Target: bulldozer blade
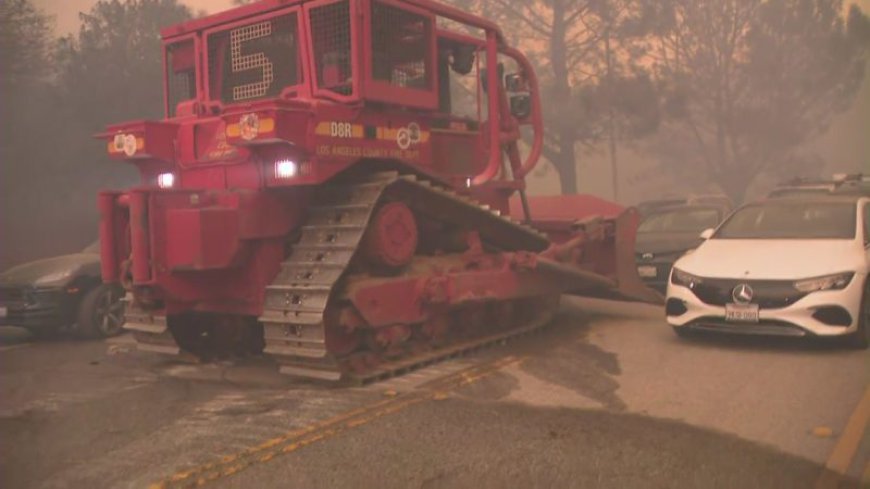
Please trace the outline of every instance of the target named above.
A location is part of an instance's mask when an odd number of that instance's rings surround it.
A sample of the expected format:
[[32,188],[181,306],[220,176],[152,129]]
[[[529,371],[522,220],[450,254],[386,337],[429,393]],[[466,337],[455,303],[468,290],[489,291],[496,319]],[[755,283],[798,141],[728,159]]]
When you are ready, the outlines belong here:
[[646,285],[641,279],[637,272],[637,267],[635,259],[635,247],[637,230],[639,222],[639,212],[633,208],[628,208],[615,218],[615,248],[617,293],[628,299],[655,304],[664,304],[665,299],[662,294]]

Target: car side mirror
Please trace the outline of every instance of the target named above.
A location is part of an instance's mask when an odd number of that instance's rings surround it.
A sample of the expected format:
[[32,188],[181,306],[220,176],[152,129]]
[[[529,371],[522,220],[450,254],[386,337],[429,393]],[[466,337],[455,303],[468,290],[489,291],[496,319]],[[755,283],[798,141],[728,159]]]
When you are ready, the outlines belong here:
[[700,233],[700,238],[706,240],[710,239],[712,237],[715,230],[713,228],[709,228],[704,230],[704,231]]

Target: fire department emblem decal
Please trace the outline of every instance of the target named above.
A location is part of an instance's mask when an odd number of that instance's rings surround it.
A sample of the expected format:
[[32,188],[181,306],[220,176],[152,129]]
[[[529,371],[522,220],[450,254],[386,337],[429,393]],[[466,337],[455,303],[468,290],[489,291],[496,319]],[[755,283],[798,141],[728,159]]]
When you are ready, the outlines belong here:
[[250,113],[242,116],[239,121],[240,135],[244,140],[251,140],[258,136],[259,128],[259,121],[258,116],[254,113]]
[[404,150],[409,148],[413,144],[418,144],[421,140],[421,132],[419,124],[415,122],[411,122],[407,127],[399,129],[397,132],[397,143],[400,148]]
[[136,153],[137,147],[137,143],[136,138],[133,134],[128,134],[123,137],[123,151],[128,157],[132,156]]

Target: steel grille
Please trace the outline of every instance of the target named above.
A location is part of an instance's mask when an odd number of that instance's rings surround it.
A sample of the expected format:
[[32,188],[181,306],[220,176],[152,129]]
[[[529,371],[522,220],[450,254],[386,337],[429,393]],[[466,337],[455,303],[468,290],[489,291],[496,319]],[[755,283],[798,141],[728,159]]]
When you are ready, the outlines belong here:
[[694,294],[702,301],[708,304],[721,306],[733,302],[732,291],[738,284],[746,284],[753,288],[754,296],[751,302],[757,304],[762,308],[782,308],[788,306],[807,295],[794,289],[792,281],[766,281],[756,280],[744,281],[729,279],[705,279],[702,283],[698,284],[692,289]]
[[167,47],[167,73],[168,99],[170,115],[175,117],[178,104],[184,101],[194,99],[196,95],[195,70],[195,55],[193,39],[176,43]]
[[353,77],[351,60],[350,11],[349,2],[346,0],[310,9],[309,20],[311,26],[312,44],[318,87],[344,95],[351,95],[353,91]]
[[282,89],[300,83],[298,46],[297,39],[297,18],[295,13],[247,25],[210,35],[208,40],[209,54],[209,85],[211,99],[220,99],[223,103],[232,103],[279,95]]
[[431,82],[429,63],[429,44],[432,26],[429,18],[375,1],[372,5],[372,78],[403,88],[431,89]]

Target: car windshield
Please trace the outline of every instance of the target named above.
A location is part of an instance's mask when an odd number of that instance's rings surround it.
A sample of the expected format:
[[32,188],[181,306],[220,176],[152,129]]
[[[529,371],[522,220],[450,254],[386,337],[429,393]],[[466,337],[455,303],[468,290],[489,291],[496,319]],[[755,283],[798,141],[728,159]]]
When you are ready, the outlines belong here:
[[713,238],[721,239],[855,239],[856,209],[854,204],[843,202],[771,202],[749,205],[737,211],[720,228]]
[[682,209],[659,212],[650,215],[639,225],[638,233],[674,232],[700,232],[706,229],[714,227],[718,224],[719,218],[719,211],[715,209],[705,208],[697,209]]

